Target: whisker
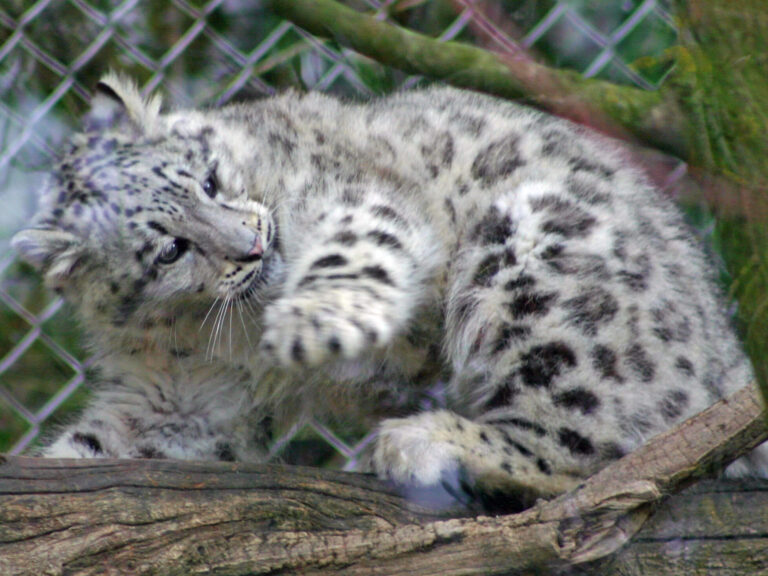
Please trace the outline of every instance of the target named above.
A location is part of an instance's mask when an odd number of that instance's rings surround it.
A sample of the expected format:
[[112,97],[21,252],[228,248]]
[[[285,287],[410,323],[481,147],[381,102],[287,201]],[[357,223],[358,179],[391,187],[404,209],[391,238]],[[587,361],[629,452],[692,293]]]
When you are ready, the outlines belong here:
[[[206,359],[212,360],[215,352],[218,332],[219,328],[219,319],[224,308],[224,302],[221,301],[213,321],[209,338],[209,342],[206,351]],[[217,297],[217,303],[219,300]],[[208,357],[210,352],[210,358]]]
[[243,306],[242,301],[236,299],[237,309],[241,324],[243,328],[243,333],[248,344],[249,350],[253,350],[253,346],[250,340],[248,333],[247,327],[246,327],[243,315]]
[[209,309],[199,329],[199,331],[201,331],[208,319],[213,309],[220,299],[221,298],[217,297],[216,298]]
[[222,343],[223,327],[224,323],[228,306],[228,300],[225,296],[225,298],[220,309],[220,313],[217,315],[216,332],[216,340],[215,338],[216,348],[221,353],[223,342]]
[[233,347],[232,334],[232,322],[233,310],[234,306],[232,304],[232,299],[230,295],[228,295],[227,298],[229,314],[229,360],[232,361],[232,351]]

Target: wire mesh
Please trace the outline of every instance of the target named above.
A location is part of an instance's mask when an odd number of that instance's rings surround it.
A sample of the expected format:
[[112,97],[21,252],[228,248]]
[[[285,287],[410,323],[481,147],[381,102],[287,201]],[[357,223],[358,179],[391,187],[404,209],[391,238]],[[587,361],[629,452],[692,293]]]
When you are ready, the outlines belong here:
[[[0,184],[5,206],[0,221],[0,451],[19,453],[30,448],[52,427],[85,402],[89,355],[81,346],[77,327],[62,301],[45,292],[37,275],[15,259],[8,246],[9,237],[26,222],[35,207],[36,191],[56,151],[86,107],[91,88],[108,68],[121,69],[138,79],[146,92],[161,89],[172,105],[220,104],[261,94],[271,94],[290,86],[365,97],[414,86],[423,80],[381,66],[342,47],[332,39],[319,38],[273,15],[257,0],[166,1],[132,0],[8,0],[0,10]],[[507,54],[527,49],[558,66],[571,67],[587,75],[655,90],[670,70],[660,57],[675,41],[675,29],[664,4],[658,0],[564,1],[367,0],[348,3],[377,17],[430,35],[442,41],[459,40]],[[352,467],[356,456],[371,441],[371,433],[351,438],[332,423],[310,420],[296,423],[273,443],[271,455],[282,455],[298,442],[322,444],[340,466]],[[442,404],[439,389],[432,397],[432,406]]]

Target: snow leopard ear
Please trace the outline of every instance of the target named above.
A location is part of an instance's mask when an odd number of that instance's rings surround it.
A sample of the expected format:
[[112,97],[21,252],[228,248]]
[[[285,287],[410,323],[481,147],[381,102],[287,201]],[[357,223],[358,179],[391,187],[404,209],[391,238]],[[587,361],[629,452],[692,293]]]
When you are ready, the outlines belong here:
[[161,105],[161,100],[157,95],[146,99],[142,96],[135,82],[114,72],[110,72],[102,78],[97,85],[95,93],[91,103],[91,108],[84,120],[84,127],[87,132],[115,129],[131,133],[140,134],[152,132],[157,124]]
[[53,289],[62,287],[78,264],[82,255],[82,243],[76,236],[61,230],[45,228],[30,228],[19,231],[12,239],[11,244],[22,259],[44,274],[47,282]]

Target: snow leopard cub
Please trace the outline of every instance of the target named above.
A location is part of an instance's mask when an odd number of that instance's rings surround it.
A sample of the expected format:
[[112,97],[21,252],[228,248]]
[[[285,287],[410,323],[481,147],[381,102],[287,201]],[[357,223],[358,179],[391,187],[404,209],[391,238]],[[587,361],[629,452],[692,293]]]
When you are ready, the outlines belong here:
[[15,236],[14,245],[75,308],[90,337],[100,374],[92,404],[44,451],[47,456],[160,457],[259,461],[265,457],[269,419],[332,409],[327,399],[342,394],[361,406],[371,405],[382,390],[419,388],[441,379],[447,382],[451,409],[382,420],[371,461],[376,473],[399,482],[432,485],[459,471],[482,488],[505,491],[523,507],[537,497],[562,492],[655,434],[751,381],[751,369],[727,324],[703,256],[674,206],[643,180],[610,142],[563,120],[486,96],[443,87],[404,93],[366,103],[345,103],[321,94],[288,93],[247,104],[161,113],[159,99],[143,100],[133,83],[111,74],[103,80],[89,117],[56,166],[33,226]]

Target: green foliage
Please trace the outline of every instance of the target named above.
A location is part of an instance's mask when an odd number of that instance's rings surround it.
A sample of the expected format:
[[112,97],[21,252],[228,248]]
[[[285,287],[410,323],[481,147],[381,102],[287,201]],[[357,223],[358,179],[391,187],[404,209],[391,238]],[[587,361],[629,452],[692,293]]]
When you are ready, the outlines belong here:
[[685,32],[678,54],[678,69],[671,82],[683,105],[688,128],[687,137],[690,153],[689,162],[698,168],[698,178],[711,205],[720,217],[716,231],[716,239],[732,280],[730,292],[739,302],[738,313],[746,345],[764,393],[768,399],[768,226],[768,137],[768,84],[762,55],[768,54],[768,13],[762,0],[747,0],[736,5],[725,0],[697,3],[697,10],[687,11],[687,3],[679,0],[681,13],[688,16],[682,23]]

